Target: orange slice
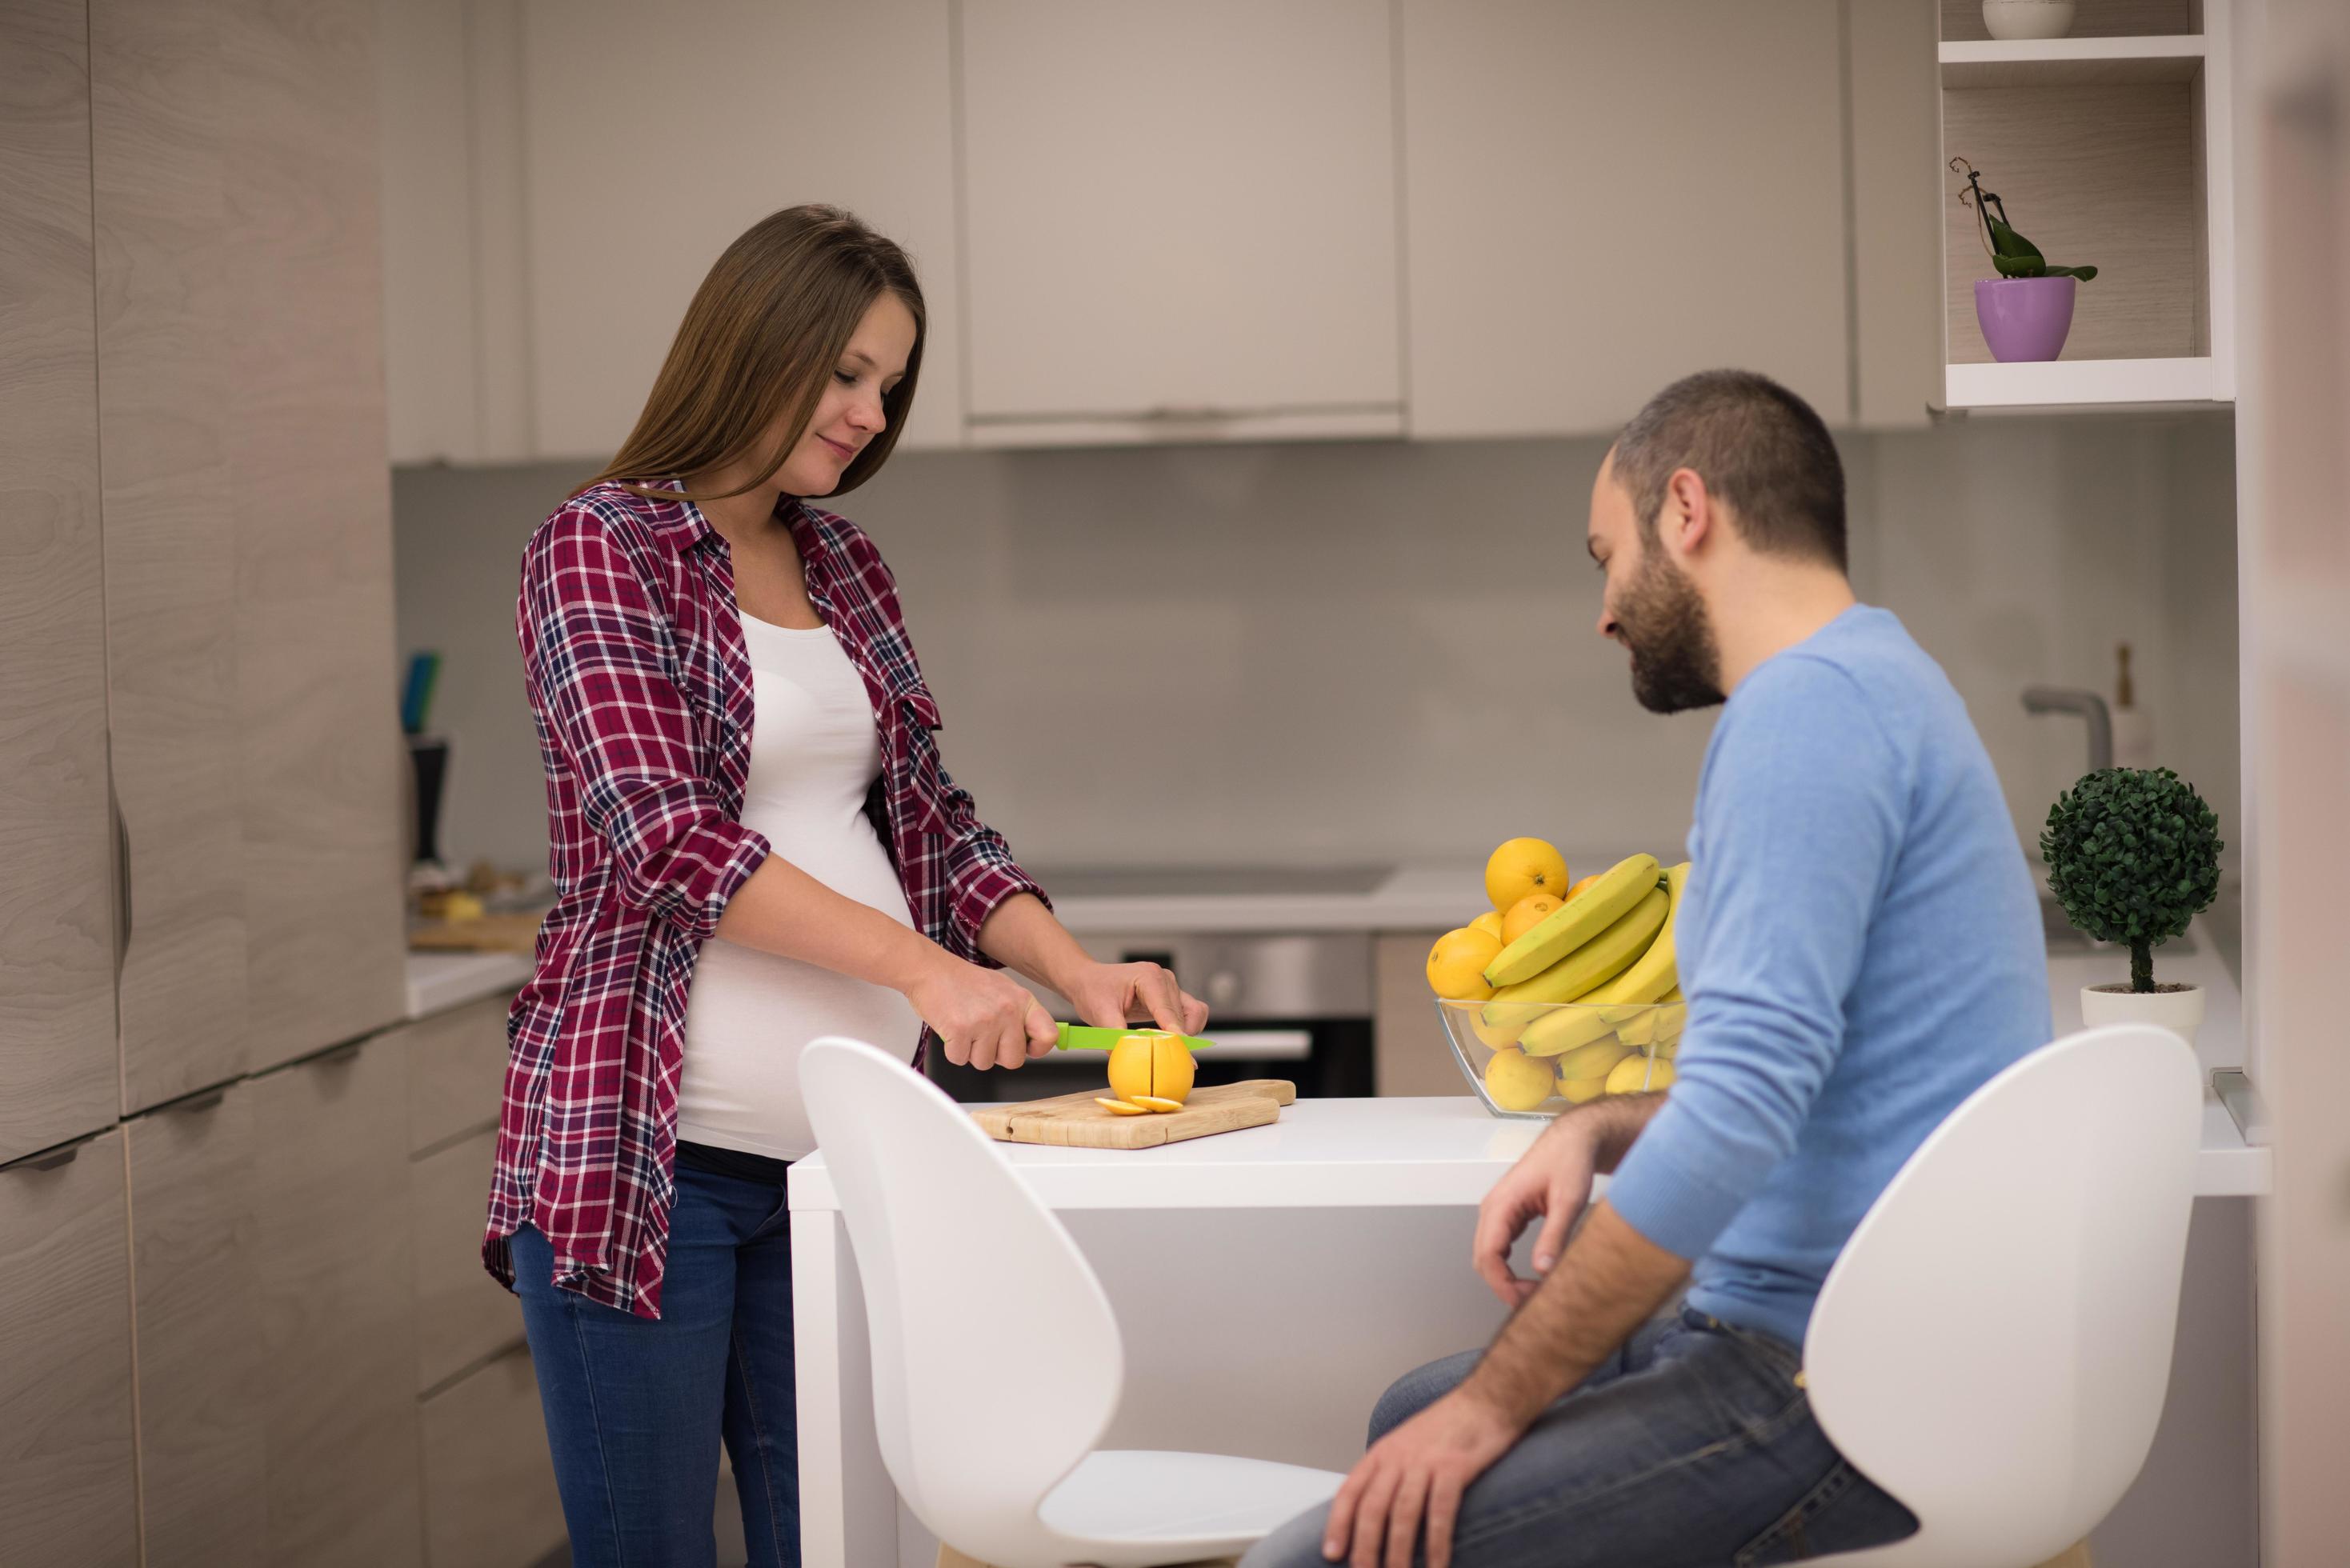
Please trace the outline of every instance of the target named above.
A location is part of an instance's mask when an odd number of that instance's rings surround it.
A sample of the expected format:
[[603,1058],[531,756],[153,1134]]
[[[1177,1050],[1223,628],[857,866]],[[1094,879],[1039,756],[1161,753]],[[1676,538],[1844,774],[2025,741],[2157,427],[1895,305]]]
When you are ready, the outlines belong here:
[[1149,1114],[1148,1108],[1143,1106],[1130,1103],[1125,1100],[1097,1096],[1097,1104],[1103,1106],[1114,1114],[1121,1116],[1136,1116]]
[[1165,1097],[1153,1096],[1136,1096],[1134,1103],[1151,1112],[1159,1113],[1170,1113],[1181,1109],[1181,1102]]

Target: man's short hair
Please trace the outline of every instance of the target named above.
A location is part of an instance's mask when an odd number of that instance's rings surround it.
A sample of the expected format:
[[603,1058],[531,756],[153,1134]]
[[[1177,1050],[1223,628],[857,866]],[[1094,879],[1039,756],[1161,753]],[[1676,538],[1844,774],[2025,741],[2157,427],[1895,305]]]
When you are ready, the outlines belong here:
[[1684,467],[1702,477],[1710,493],[1732,510],[1740,535],[1759,553],[1805,557],[1847,568],[1844,480],[1839,455],[1824,422],[1804,400],[1775,381],[1753,372],[1719,369],[1689,376],[1657,394],[1624,429],[1614,446],[1612,473],[1630,496],[1645,540],[1653,542],[1669,476]]

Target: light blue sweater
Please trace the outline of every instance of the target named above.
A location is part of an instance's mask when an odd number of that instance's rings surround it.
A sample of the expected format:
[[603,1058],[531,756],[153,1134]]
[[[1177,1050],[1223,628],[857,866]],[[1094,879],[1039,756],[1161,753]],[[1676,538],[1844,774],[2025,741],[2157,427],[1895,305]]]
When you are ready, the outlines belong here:
[[2053,1036],[2043,944],[2033,883],[1990,760],[1950,681],[1889,611],[1858,606],[1754,670],[1731,695],[1709,743],[1689,847],[1692,867],[1676,927],[1682,985],[1691,1003],[1670,1097],[1638,1139],[1607,1189],[1612,1206],[1651,1242],[1694,1262],[1690,1302],[1698,1310],[1800,1345],[1825,1276],[1866,1210],[1924,1137],[1973,1089]]

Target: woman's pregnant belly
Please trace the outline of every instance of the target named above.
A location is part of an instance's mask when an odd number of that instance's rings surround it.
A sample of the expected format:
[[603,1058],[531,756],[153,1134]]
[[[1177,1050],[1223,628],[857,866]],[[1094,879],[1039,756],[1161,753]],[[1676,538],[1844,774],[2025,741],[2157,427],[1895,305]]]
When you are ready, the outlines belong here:
[[[910,1059],[919,1037],[921,1021],[901,993],[808,963],[714,938],[703,943],[691,981],[685,1023],[685,1058],[679,1088],[679,1138],[787,1160],[804,1158],[816,1147],[797,1089],[797,1058],[810,1041],[827,1034],[847,1035]],[[774,853],[841,894],[910,927],[911,918],[894,869],[868,821],[859,814],[847,831],[827,834],[816,842],[771,842]]]

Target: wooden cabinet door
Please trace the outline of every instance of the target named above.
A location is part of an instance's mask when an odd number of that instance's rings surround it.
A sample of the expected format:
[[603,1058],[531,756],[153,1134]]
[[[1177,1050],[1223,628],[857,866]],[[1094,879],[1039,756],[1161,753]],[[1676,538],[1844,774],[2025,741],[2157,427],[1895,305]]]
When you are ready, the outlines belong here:
[[428,1556],[434,1568],[518,1568],[536,1563],[565,1542],[567,1535],[530,1355],[519,1346],[424,1401],[421,1414]]
[[1466,1096],[1474,1093],[1461,1075],[1425,977],[1429,949],[1442,932],[1380,933],[1374,945],[1377,998],[1374,1040],[1376,1092],[1382,1096]]
[[1614,431],[1658,389],[1693,370],[1735,365],[1780,379],[1835,424],[1851,417],[1839,3],[1819,0],[1401,0],[1410,427],[1415,437],[1489,437]]
[[275,1370],[263,1354],[255,1265],[254,1093],[238,1084],[135,1119],[123,1127],[128,1142],[139,1397],[140,1517],[151,1561],[192,1568],[240,1568],[254,1562],[267,1533],[263,1396]]
[[119,984],[124,1112],[134,1112],[238,1075],[245,1070],[245,940],[235,691],[236,544],[225,450],[226,363],[219,20],[215,0],[90,0],[90,28],[99,405],[105,541],[108,720],[132,919]]
[[1151,434],[1397,433],[1401,397],[1394,58],[1390,7],[1379,0],[1212,0],[1176,6],[1137,0],[968,0],[961,8],[961,94],[970,333],[969,407],[974,440],[1112,440]]
[[811,201],[846,206],[910,251],[924,292],[929,328],[914,407],[902,438],[908,447],[957,445],[962,431],[949,0],[863,0],[849,5],[782,5],[745,0],[524,0],[519,99],[523,104],[533,391],[539,454],[602,462],[633,427],[695,289],[726,245],[762,216]]
[[519,1299],[491,1278],[482,1264],[482,1241],[497,1135],[490,1130],[446,1147],[410,1167],[411,1222],[415,1261],[416,1391],[425,1393],[487,1356],[520,1341],[525,1333]]
[[267,1370],[263,1415],[267,1456],[268,1563],[300,1568],[317,1563],[411,1565],[421,1560],[421,1517],[403,1064],[397,1049],[378,1039],[250,1079],[255,1125],[255,1241],[260,1338]]
[[132,1373],[123,1141],[117,1130],[65,1150],[0,1169],[0,1552],[9,1563],[129,1568],[139,1561],[132,1433]]
[[237,729],[251,1062],[255,1068],[284,1062],[398,1020],[404,1009],[402,751],[397,727],[388,465],[385,446],[371,0],[328,0],[292,8],[255,0],[220,0],[224,189],[229,221],[225,309],[229,348],[226,460],[236,527]]
[[29,0],[0,10],[0,1162],[73,1138],[113,1121],[119,1101],[113,992],[116,898],[107,778],[105,659],[93,316],[88,25],[82,0]]
[[506,1020],[512,998],[500,996],[471,1002],[421,1019],[394,1032],[407,1064],[409,1107],[409,1146],[411,1155],[422,1155],[467,1134],[496,1127],[501,1111],[504,1077],[508,1057]]

